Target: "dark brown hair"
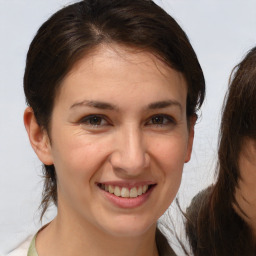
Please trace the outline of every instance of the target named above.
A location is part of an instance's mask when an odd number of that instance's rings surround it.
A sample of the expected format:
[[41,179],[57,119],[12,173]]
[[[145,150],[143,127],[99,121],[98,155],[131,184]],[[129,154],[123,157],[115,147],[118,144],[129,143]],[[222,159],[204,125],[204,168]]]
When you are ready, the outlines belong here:
[[[114,43],[153,53],[168,65],[183,74],[186,79],[188,87],[187,104],[187,117],[193,116],[203,103],[205,92],[205,84],[203,74],[195,53],[186,35],[173,18],[151,0],[84,0],[68,6],[60,10],[47,20],[39,29],[30,46],[27,57],[24,79],[24,88],[27,104],[32,107],[38,124],[49,133],[49,126],[55,97],[65,76],[77,61],[101,44],[109,44]],[[55,170],[53,165],[44,168],[45,180],[42,203],[42,216],[52,200],[57,206],[57,186]]]
[[253,48],[240,63],[235,67],[231,76],[229,88],[225,98],[219,137],[218,164],[218,171],[217,182],[204,191],[200,192],[193,200],[187,211],[187,217],[186,230],[194,255],[199,256],[224,256],[229,255],[236,256],[247,255],[245,256],[255,255],[255,242],[250,229],[243,219],[238,216],[233,208],[233,204],[240,208],[235,197],[235,191],[238,186],[238,182],[241,177],[238,164],[238,160],[244,138],[256,139],[256,48]]

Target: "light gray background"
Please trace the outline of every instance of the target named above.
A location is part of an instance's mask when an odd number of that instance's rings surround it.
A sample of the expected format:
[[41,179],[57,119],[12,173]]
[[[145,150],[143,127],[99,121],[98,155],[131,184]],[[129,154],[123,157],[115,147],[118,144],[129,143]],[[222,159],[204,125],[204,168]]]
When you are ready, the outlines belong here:
[[[40,224],[38,220],[38,208],[40,200],[42,186],[41,177],[41,166],[29,144],[22,121],[25,104],[22,86],[22,80],[24,69],[26,52],[33,37],[40,25],[54,12],[64,5],[73,1],[67,0],[0,0],[0,114],[0,158],[1,162],[0,181],[0,253],[5,254],[36,230]],[[247,51],[256,44],[256,1],[239,0],[159,0],[157,2],[173,16],[185,30],[197,54],[205,74],[207,89],[207,96],[202,111],[202,115],[196,127],[195,143],[192,159],[185,167],[181,189],[179,195],[184,207],[196,192],[213,181],[213,176],[216,159],[217,138],[221,105],[226,91],[229,75],[234,65],[238,63]],[[54,214],[54,209],[48,213],[48,221]]]

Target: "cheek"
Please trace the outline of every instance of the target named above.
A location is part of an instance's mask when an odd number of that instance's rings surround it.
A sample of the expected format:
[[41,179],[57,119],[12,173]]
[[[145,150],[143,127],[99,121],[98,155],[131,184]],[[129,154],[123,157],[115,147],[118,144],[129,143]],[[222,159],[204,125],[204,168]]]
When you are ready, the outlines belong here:
[[184,136],[164,136],[166,137],[152,139],[152,145],[150,149],[152,156],[157,162],[167,173],[175,171],[178,171],[183,168],[185,160],[187,153],[187,137],[184,133]]
[[106,150],[107,146],[101,147],[105,143],[101,143],[91,142],[88,138],[86,139],[81,137],[77,138],[74,137],[70,139],[66,137],[62,144],[59,140],[53,148],[54,160],[58,184],[58,191],[59,203],[63,203],[68,202],[72,204],[75,209],[83,202],[92,197],[92,193],[94,189],[96,177],[100,175],[101,166],[107,156]]
[[85,136],[83,135],[77,137],[75,136],[69,138],[66,136],[65,140],[58,140],[53,146],[53,154],[54,164],[56,169],[57,175],[61,179],[70,179],[74,182],[78,184],[84,180],[85,182],[92,179],[104,160],[106,159],[108,154],[106,149],[109,149],[106,145],[107,142],[102,139],[100,143]]
[[175,137],[166,138],[159,142],[156,146],[152,154],[155,160],[156,164],[157,171],[156,175],[158,175],[162,185],[162,189],[160,197],[165,203],[165,207],[168,207],[173,200],[177,193],[181,182],[183,168],[187,151],[187,141],[186,136],[182,137]]

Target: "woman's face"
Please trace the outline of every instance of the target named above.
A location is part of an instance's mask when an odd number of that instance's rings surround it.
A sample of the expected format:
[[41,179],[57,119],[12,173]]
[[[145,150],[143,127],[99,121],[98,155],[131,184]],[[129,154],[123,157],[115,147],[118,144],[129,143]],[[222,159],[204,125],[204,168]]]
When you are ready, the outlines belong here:
[[239,168],[241,177],[238,182],[238,186],[236,190],[236,194],[235,194],[238,204],[247,216],[247,219],[244,214],[242,214],[240,210],[235,207],[235,208],[239,215],[247,221],[250,226],[251,224],[256,236],[256,177],[256,144],[255,140],[251,139],[244,139],[242,149],[239,156]]
[[[187,86],[183,75],[165,65],[153,55],[147,52],[140,52],[120,46],[100,46],[94,52],[77,63],[62,83],[60,91],[55,100],[51,121],[50,130],[51,142],[48,146],[48,159],[55,165],[57,176],[58,198],[58,216],[70,223],[81,223],[89,230],[98,230],[117,236],[134,236],[142,234],[155,227],[157,219],[161,216],[171,203],[176,195],[180,184],[184,162],[189,161],[192,147],[194,120],[191,120],[191,126],[189,130],[186,115]],[[45,157],[40,157],[43,162]]]

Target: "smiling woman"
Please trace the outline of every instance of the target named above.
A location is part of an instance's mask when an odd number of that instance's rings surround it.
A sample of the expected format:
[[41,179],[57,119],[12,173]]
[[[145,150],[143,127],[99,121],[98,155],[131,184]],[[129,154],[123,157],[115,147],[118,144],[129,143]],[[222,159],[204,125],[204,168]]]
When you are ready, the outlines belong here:
[[[146,52],[132,53],[124,47],[113,44],[109,46],[99,46],[92,56],[87,56],[79,61],[63,81],[53,109],[50,132],[50,142],[46,133],[38,140],[34,135],[35,130],[30,130],[32,112],[30,108],[25,112],[25,121],[30,132],[32,144],[36,148],[40,143],[40,149],[37,153],[41,161],[49,165],[54,164],[58,179],[58,208],[63,210],[58,214],[63,219],[80,219],[87,231],[93,227],[115,236],[130,234],[135,237],[142,235],[148,228],[154,229],[154,223],[168,207],[175,196],[179,186],[184,162],[189,160],[192,145],[193,129],[188,130],[186,119],[186,83],[181,74],[167,66],[151,54]],[[175,100],[179,104],[172,104],[156,105],[169,100]],[[51,224],[57,228],[60,224],[57,217]],[[47,231],[47,228],[38,235],[38,241]],[[68,210],[76,208],[75,212],[71,214]],[[44,143],[42,151],[40,142]],[[155,105],[153,109],[149,106]]]
[[[29,248],[29,255],[85,255],[137,255],[175,255],[160,232],[157,228],[157,221],[172,202],[179,188],[184,163],[189,161],[192,149],[197,110],[202,104],[204,97],[204,77],[196,56],[184,32],[171,17],[150,0],[93,0],[84,0],[60,10],[42,25],[30,46],[24,78],[24,88],[28,106],[24,115],[24,121],[32,147],[45,167],[45,184],[42,203],[42,216],[52,200],[58,208],[57,216],[31,239],[26,242]],[[28,254],[25,247],[24,255]]]

